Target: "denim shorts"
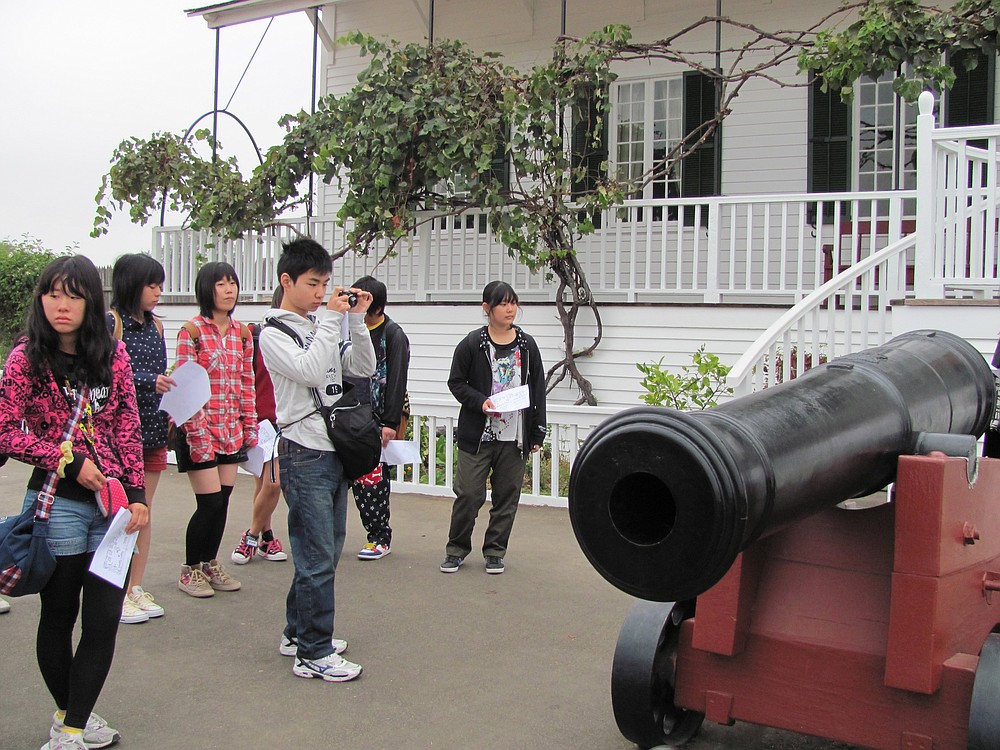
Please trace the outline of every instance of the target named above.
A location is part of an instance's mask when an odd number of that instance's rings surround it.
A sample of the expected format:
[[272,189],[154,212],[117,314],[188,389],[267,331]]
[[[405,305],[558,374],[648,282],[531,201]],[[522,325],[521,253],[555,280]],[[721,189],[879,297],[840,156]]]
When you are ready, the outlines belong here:
[[[52,504],[49,525],[48,546],[55,557],[94,552],[107,532],[111,520],[102,515],[95,500],[91,502],[62,498],[56,495]],[[35,506],[38,490],[27,490],[22,510]]]

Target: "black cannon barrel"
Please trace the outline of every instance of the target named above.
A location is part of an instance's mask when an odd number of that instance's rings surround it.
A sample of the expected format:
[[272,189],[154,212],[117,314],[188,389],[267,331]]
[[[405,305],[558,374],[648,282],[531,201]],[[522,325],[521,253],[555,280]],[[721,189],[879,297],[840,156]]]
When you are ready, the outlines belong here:
[[569,513],[578,542],[597,571],[618,588],[641,599],[679,602],[696,596],[714,585],[727,571],[740,551],[757,539],[803,517],[850,498],[870,494],[894,480],[898,456],[912,452],[918,435],[923,432],[982,435],[992,416],[996,395],[995,377],[981,354],[963,339],[941,331],[917,331],[899,336],[884,345],[816,367],[793,380],[700,412],[680,412],[654,406],[626,410],[601,423],[585,441],[574,464],[569,484]]

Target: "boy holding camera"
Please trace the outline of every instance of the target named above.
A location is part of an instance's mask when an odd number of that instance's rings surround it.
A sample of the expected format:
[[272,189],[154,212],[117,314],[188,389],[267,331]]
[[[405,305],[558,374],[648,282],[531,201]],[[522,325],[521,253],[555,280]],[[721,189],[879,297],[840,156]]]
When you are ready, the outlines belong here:
[[[286,624],[279,648],[281,654],[294,657],[293,672],[297,676],[341,683],[358,677],[363,669],[339,655],[348,648],[346,641],[334,638],[334,586],[336,570],[346,536],[348,482],[313,397],[315,388],[324,405],[333,405],[343,392],[343,376],[369,377],[375,372],[376,358],[364,318],[373,296],[362,289],[335,290],[326,303],[327,312],[320,321],[313,315],[324,302],[332,269],[331,256],[314,240],[299,239],[285,245],[277,266],[278,280],[284,291],[281,306],[266,313],[259,346],[274,387],[278,423],[282,431],[279,449],[281,485],[288,507],[288,535],[293,554],[294,574],[286,605]],[[343,316],[347,314],[352,341],[341,340]]]

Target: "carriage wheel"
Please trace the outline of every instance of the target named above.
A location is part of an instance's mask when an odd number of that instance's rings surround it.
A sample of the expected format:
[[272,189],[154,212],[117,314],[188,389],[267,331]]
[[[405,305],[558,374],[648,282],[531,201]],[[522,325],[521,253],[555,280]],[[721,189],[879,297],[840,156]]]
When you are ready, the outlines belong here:
[[987,636],[980,653],[978,665],[975,674],[970,709],[967,750],[993,750],[1000,747],[1000,713],[996,710],[1000,702],[1000,634],[993,633]]
[[621,733],[629,740],[644,748],[656,746],[678,747],[696,735],[704,719],[703,713],[678,707],[673,703],[678,639],[680,623],[693,615],[693,602],[665,603],[639,600],[631,609],[622,626],[615,651],[612,672],[612,702],[615,718]]

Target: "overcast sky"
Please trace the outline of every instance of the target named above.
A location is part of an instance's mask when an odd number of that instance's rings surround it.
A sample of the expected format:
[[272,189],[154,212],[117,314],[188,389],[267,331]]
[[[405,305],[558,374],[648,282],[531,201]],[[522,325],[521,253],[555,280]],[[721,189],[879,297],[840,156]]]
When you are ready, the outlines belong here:
[[[91,239],[96,193],[116,145],[130,135],[145,138],[160,130],[182,134],[198,117],[212,109],[215,34],[201,18],[188,18],[184,10],[212,4],[206,0],[53,0],[0,0],[0,239],[16,239],[28,233],[55,251],[75,246],[100,264],[109,264],[121,253],[149,250],[158,213],[144,226],[132,225],[125,210],[113,220],[109,234]],[[283,113],[310,108],[312,29],[305,13],[276,17],[228,110],[246,123],[262,151],[280,141],[282,132],[275,122]],[[219,107],[225,107],[266,28],[267,20],[221,30]],[[226,154],[236,154],[247,173],[257,162],[248,139],[240,127],[223,116],[218,134]],[[210,117],[200,124],[210,128]]]

